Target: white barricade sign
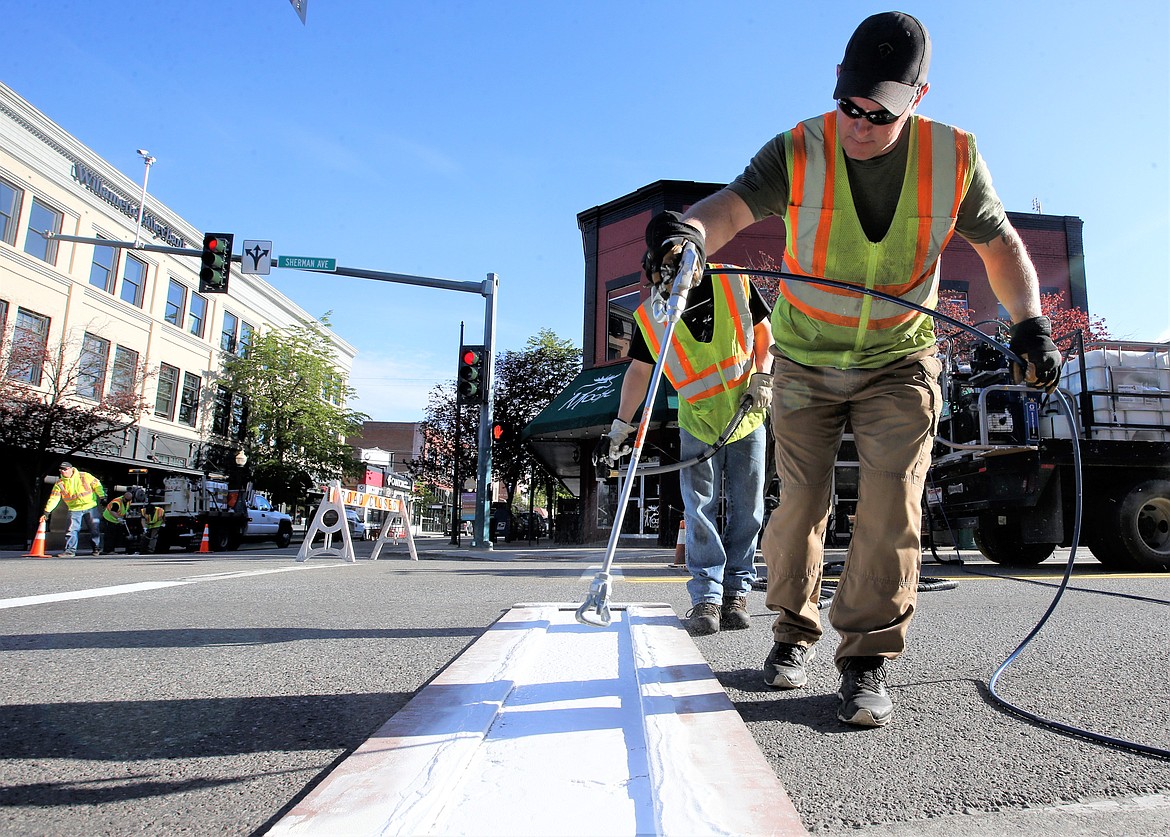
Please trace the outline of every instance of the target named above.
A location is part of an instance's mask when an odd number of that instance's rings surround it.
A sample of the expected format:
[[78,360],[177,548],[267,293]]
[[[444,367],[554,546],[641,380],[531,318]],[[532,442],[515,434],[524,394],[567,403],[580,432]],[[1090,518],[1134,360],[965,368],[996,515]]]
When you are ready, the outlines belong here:
[[[410,505],[406,495],[396,492],[388,497],[341,488],[337,481],[324,487],[324,496],[307,531],[297,558],[298,563],[319,556],[340,557],[349,562],[356,562],[352,539],[345,513],[346,506],[380,510],[387,513],[383,521],[370,560],[377,560],[387,539],[392,537],[396,546],[400,530],[405,537],[412,560],[419,560],[410,525]],[[332,537],[339,532],[342,539],[343,549],[332,547]],[[311,545],[318,535],[324,535],[324,546],[314,549]]]

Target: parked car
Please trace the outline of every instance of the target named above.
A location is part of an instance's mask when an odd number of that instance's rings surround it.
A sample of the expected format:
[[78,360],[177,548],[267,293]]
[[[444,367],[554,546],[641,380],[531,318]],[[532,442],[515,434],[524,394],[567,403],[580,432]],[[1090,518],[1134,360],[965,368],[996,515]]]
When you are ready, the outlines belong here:
[[366,536],[366,525],[362,520],[358,512],[354,509],[346,508],[345,513],[350,529],[351,537],[357,540],[364,540]]
[[512,539],[525,540],[537,539],[548,536],[549,531],[547,519],[536,513],[522,512],[515,515],[512,530]]

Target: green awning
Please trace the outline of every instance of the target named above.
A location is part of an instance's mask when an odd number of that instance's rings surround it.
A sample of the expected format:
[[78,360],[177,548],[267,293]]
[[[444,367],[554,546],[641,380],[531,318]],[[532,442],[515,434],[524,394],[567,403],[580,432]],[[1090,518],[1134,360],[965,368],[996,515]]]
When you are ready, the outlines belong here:
[[[527,444],[537,458],[575,495],[579,496],[582,456],[588,458],[595,442],[610,426],[618,411],[622,381],[629,365],[628,361],[584,370],[534,419],[521,431],[521,440]],[[656,395],[650,426],[652,430],[677,421],[678,394],[664,377]],[[589,452],[581,454],[584,446]]]

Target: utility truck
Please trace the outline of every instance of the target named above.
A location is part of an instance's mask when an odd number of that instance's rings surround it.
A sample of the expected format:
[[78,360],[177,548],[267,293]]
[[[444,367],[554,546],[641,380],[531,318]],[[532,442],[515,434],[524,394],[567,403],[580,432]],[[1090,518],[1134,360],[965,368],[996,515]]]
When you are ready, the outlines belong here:
[[244,488],[231,487],[227,482],[213,480],[206,476],[194,478],[174,475],[164,479],[164,526],[159,542],[159,551],[165,552],[175,545],[191,551],[199,549],[206,526],[211,552],[222,552],[237,549],[246,538],[274,540],[281,548],[289,546],[292,535],[292,522],[289,516],[272,508],[267,498],[253,490],[250,483]]
[[1107,568],[1170,571],[1170,343],[1107,342],[1085,352],[1083,333],[1078,331],[1056,341],[1067,348],[1059,384],[1073,410],[1070,422],[1056,395],[1013,384],[1007,361],[992,349],[979,345],[966,363],[945,359],[942,383],[945,403],[927,489],[928,528],[935,543],[959,542],[962,530],[969,530],[979,551],[995,563],[1017,566],[1036,565],[1052,555],[1055,547],[1073,544],[1077,484],[1074,451],[1080,454],[1081,525],[1079,543]]

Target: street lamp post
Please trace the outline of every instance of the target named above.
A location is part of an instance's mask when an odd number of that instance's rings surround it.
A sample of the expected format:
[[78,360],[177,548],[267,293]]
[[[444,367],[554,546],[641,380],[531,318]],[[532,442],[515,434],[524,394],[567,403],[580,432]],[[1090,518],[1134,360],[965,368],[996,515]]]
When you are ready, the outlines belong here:
[[140,242],[140,234],[144,213],[144,209],[147,190],[147,183],[151,166],[156,162],[156,158],[152,156],[144,149],[138,149],[137,154],[143,158],[145,165],[145,169],[142,190],[138,212],[136,230],[134,242],[134,247],[137,248]]

